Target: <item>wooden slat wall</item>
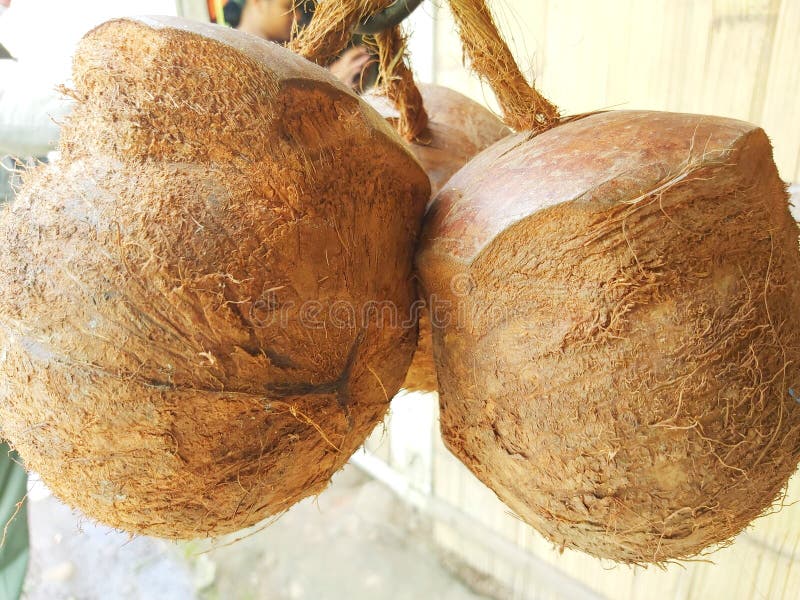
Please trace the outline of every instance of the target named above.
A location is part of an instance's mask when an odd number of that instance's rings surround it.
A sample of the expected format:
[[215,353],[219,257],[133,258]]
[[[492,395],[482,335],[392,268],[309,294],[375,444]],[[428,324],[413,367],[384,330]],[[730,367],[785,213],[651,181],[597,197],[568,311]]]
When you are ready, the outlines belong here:
[[[774,141],[776,159],[784,179],[800,182],[800,0],[489,0],[523,67],[536,78],[540,88],[568,114],[609,107],[701,112],[745,119],[762,125]],[[417,489],[430,493],[484,523],[500,535],[611,599],[721,600],[754,598],[800,600],[800,474],[791,481],[785,506],[778,513],[758,520],[731,545],[709,556],[710,561],[671,566],[665,570],[622,567],[567,550],[561,555],[533,529],[518,520],[442,446],[436,422],[436,396],[415,394],[395,402],[391,419],[369,441],[366,448],[403,473]],[[425,39],[412,40],[414,59],[427,65],[420,72],[442,83],[495,107],[491,93],[463,68],[459,44],[447,9],[427,7],[428,17],[434,20],[434,57],[430,57],[430,27],[420,28]],[[517,570],[460,532],[438,523],[435,528],[436,542],[474,567],[496,578],[517,598],[555,599],[563,597],[525,572]]]
[[[568,114],[610,107],[665,110],[714,114],[747,120],[764,126],[774,143],[776,159],[784,179],[800,182],[800,0],[494,0],[489,1],[519,60],[528,73],[535,74],[539,88]],[[462,66],[460,50],[449,13],[442,8],[437,15],[436,81],[492,104],[491,92],[481,86]]]
[[[761,123],[773,138],[776,158],[784,178],[800,183],[800,0],[783,0],[780,7],[765,94]],[[793,168],[794,176],[790,175]]]

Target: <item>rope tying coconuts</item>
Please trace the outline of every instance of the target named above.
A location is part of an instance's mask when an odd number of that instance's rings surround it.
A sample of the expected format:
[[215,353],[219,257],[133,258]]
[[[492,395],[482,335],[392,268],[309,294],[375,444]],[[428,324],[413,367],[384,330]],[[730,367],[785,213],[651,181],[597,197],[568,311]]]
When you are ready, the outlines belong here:
[[390,30],[376,35],[375,39],[379,53],[379,61],[383,91],[396,108],[400,117],[397,122],[396,128],[399,134],[407,141],[421,143],[430,143],[430,137],[425,135],[428,124],[428,116],[423,103],[423,98],[414,80],[413,75],[407,63],[406,48],[406,40],[398,26]]
[[[397,0],[345,0],[334,2],[323,2],[317,7],[313,21],[289,44],[291,49],[306,58],[320,64],[325,64],[347,47],[358,24],[368,17],[397,4]],[[421,96],[407,62],[405,39],[398,25],[373,36],[379,55],[380,75],[385,94],[392,102],[400,113],[395,125],[399,134],[408,141],[422,141],[428,120]]]
[[313,19],[288,45],[289,49],[313,62],[324,65],[334,59],[350,42],[357,25],[367,17],[379,12],[395,2],[392,0],[345,0],[320,2],[316,7]]
[[492,87],[502,110],[506,124],[513,129],[539,132],[555,125],[559,118],[558,109],[529,84],[520,70],[507,44],[502,38],[495,24],[490,11],[483,0],[449,0],[449,4],[457,25],[465,53],[470,59],[473,70]]

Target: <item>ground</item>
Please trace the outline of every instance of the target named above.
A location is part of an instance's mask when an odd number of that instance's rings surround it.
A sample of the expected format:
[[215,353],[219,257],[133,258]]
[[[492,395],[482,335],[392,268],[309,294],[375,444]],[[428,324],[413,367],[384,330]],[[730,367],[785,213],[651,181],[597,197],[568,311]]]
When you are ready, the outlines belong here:
[[30,485],[31,564],[24,598],[28,600],[274,600],[405,599],[478,600],[485,597],[473,591],[453,570],[460,571],[463,578],[470,578],[470,573],[437,552],[428,537],[429,524],[396,499],[385,487],[361,474],[355,467],[349,466],[335,477],[331,487],[316,499],[306,499],[267,528],[255,528],[215,542],[201,541],[177,544],[144,537],[132,538],[82,519],[48,493],[40,481]]

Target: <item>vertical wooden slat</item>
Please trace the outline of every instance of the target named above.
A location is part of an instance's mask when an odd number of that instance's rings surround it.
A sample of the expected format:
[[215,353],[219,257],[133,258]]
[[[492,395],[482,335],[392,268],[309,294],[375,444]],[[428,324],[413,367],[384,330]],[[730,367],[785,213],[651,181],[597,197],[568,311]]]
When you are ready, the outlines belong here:
[[[717,114],[748,120],[758,120],[764,96],[780,0],[714,0],[708,48],[705,58],[704,79],[699,96],[698,112]],[[693,89],[682,86],[687,94],[696,93]]]
[[783,0],[780,7],[774,40],[761,122],[772,139],[777,163],[784,179],[800,183],[800,0]]

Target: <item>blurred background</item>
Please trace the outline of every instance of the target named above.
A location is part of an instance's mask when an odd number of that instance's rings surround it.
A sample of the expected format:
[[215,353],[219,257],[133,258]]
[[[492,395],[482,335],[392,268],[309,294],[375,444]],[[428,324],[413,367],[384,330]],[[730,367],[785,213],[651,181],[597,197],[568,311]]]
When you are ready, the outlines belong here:
[[[56,501],[34,477],[30,483],[31,562],[25,596],[34,600],[115,598],[178,599],[371,598],[666,599],[800,598],[800,477],[793,478],[782,506],[738,536],[732,545],[697,561],[650,569],[620,566],[571,551],[560,552],[512,514],[442,446],[437,428],[437,395],[405,394],[395,399],[390,416],[320,498],[304,501],[275,523],[222,540],[177,544],[143,538],[131,539],[87,522]],[[785,181],[800,183],[800,0],[492,0],[490,4],[518,59],[542,92],[568,114],[607,108],[698,112],[738,118],[762,125],[772,139],[778,166]],[[0,43],[35,60],[44,71],[61,72],[54,63],[69,63],[69,43],[92,25],[116,14],[161,13],[206,20],[220,2],[157,0],[115,3],[58,1],[46,18],[6,20],[17,7],[0,17]],[[495,109],[494,98],[465,67],[454,24],[446,7],[429,0],[407,20],[413,64],[419,80],[447,85]],[[13,0],[20,12],[37,11],[40,0]],[[48,38],[70,38],[55,50]],[[800,188],[793,186],[796,202],[800,202]]]
[[[746,120],[763,126],[774,143],[776,161],[785,181],[800,181],[800,2],[794,0],[607,0],[595,2],[582,0],[493,0],[490,4],[519,61],[544,94],[569,115],[604,108],[665,110],[719,115]],[[490,93],[464,70],[454,26],[446,8],[432,8],[425,3],[434,24],[430,30],[421,26],[413,40],[420,55],[414,64],[422,75],[491,104]],[[428,62],[422,55],[430,56],[431,72],[424,72],[420,63]]]

